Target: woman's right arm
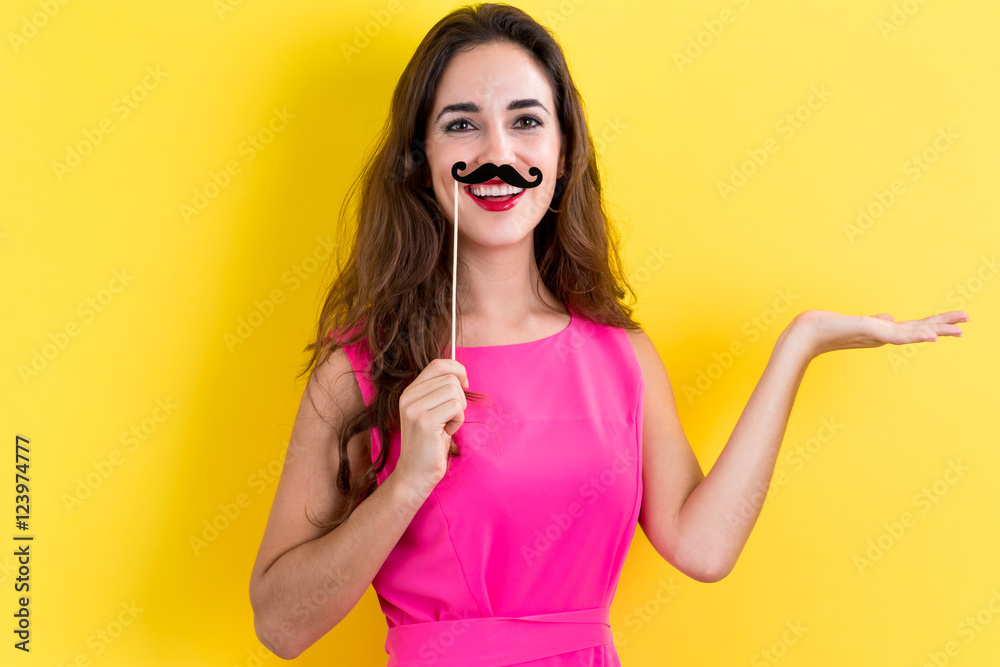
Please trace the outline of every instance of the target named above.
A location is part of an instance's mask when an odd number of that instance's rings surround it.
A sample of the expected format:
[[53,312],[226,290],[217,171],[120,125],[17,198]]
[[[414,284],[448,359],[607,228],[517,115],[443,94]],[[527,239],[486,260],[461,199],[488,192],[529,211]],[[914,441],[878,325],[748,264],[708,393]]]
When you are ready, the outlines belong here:
[[[305,509],[319,519],[327,519],[346,506],[346,498],[338,491],[335,479],[340,459],[337,440],[345,417],[363,408],[363,397],[344,350],[338,348],[311,376],[294,422],[287,453],[264,534],[251,577],[250,596],[257,636],[273,654],[292,660],[333,628],[353,609],[446,469],[449,437],[460,425],[465,402],[458,376],[442,372],[440,364],[464,374],[457,362],[447,360],[432,362],[400,397],[402,452],[393,472],[353,511],[346,521],[332,531],[316,527],[306,519]],[[349,463],[354,476],[371,460],[371,446],[368,432],[356,435],[349,443]]]
[[[339,463],[338,438],[345,414],[352,414],[364,406],[362,394],[343,349],[338,350],[312,375],[301,400],[262,542],[252,571],[250,586],[250,597],[257,637],[270,651],[284,659],[293,659],[339,623],[358,602],[432,488],[418,483],[413,478],[392,474],[352,512],[345,522],[332,531],[316,527],[306,519],[306,508],[314,518],[327,519],[346,506],[346,498],[337,490],[335,478]],[[367,432],[355,436],[349,443],[349,458],[353,476],[370,460],[370,440]]]

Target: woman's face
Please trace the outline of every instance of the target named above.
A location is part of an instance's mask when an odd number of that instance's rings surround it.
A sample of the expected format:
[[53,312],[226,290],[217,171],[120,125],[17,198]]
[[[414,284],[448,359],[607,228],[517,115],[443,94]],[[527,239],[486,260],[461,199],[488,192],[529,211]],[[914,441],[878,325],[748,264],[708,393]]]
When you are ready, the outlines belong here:
[[533,183],[538,177],[529,173],[530,167],[537,167],[543,173],[542,184],[525,190],[507,210],[488,210],[478,205],[467,184],[458,183],[458,228],[463,241],[488,246],[502,246],[524,241],[542,218],[552,200],[556,179],[564,167],[562,141],[551,88],[542,72],[521,47],[495,41],[455,55],[446,67],[440,80],[425,132],[426,155],[435,197],[449,220],[453,223],[455,184],[451,171],[456,162],[465,162],[466,168],[459,172],[464,176],[486,163],[512,165],[524,179]]

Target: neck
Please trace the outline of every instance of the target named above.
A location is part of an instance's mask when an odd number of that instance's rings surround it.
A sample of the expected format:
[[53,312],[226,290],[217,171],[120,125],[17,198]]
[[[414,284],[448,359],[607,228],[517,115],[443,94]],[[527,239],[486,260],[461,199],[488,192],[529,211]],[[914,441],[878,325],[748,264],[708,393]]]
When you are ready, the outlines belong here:
[[533,239],[529,236],[524,244],[499,249],[490,248],[480,252],[468,248],[460,249],[459,256],[464,262],[459,268],[459,288],[457,296],[459,307],[463,318],[483,322],[507,323],[521,321],[543,314],[566,311],[558,298],[542,283],[534,256]]

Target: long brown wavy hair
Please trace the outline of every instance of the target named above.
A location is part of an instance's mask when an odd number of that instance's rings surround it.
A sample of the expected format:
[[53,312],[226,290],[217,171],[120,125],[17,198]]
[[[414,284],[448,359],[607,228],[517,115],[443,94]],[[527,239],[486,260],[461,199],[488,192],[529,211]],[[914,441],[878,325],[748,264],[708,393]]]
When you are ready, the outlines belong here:
[[[436,86],[451,58],[458,52],[492,42],[506,42],[523,48],[547,77],[551,87],[565,151],[564,177],[557,184],[552,204],[533,231],[534,251],[540,278],[552,293],[578,314],[594,322],[634,330],[633,309],[622,302],[627,290],[636,301],[618,251],[619,233],[609,224],[591,137],[582,102],[556,38],[522,10],[506,4],[482,3],[457,8],[435,24],[418,46],[395,87],[389,112],[377,144],[344,199],[339,216],[346,259],[336,253],[337,273],[326,295],[314,339],[304,350],[313,354],[300,375],[313,372],[337,349],[363,341],[371,353],[368,374],[376,390],[374,400],[356,414],[346,416],[339,437],[338,489],[348,500],[343,513],[318,526],[336,529],[377,486],[377,476],[387,464],[391,433],[400,427],[398,404],[401,393],[434,358],[443,357],[450,342],[453,228],[426,181],[425,126],[432,109]],[[369,461],[359,479],[351,479],[348,445],[351,438],[377,427],[381,445],[376,462]],[[349,203],[359,194],[355,234],[352,238],[345,223]],[[468,400],[480,400],[486,395],[466,391]],[[459,429],[452,442],[461,445]],[[457,454],[454,443],[449,455]]]

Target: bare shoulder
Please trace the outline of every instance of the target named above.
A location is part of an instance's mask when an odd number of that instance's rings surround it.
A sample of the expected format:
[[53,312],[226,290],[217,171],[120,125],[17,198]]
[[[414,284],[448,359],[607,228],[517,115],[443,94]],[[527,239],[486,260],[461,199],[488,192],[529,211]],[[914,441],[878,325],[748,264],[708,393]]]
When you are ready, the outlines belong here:
[[318,363],[309,380],[310,390],[319,393],[317,404],[324,408],[350,414],[364,407],[364,400],[359,383],[345,349],[341,347],[329,354],[326,359]]
[[655,352],[655,347],[647,333],[641,328],[635,330],[625,329],[632,345],[635,350],[638,358],[641,352],[647,354],[651,347]]
[[[303,430],[318,437],[318,442],[309,443],[308,438],[294,438],[290,446],[296,445],[308,448],[312,445],[320,444],[319,461],[314,461],[317,465],[321,463],[334,476],[340,463],[339,444],[339,435],[348,418],[364,409],[364,399],[358,379],[344,349],[339,348],[328,355],[326,359],[318,364],[308,382],[299,413]],[[353,475],[357,475],[370,458],[370,439],[367,434],[358,434],[348,442],[349,464]],[[327,487],[325,479],[323,487],[330,490],[336,511],[347,501],[336,492],[336,484]]]
[[[649,422],[656,418],[664,417],[671,422],[668,427],[675,436],[680,429],[676,412],[673,391],[665,364],[650,336],[642,328],[634,331],[626,330],[641,369],[644,388],[644,403],[646,412],[655,411],[659,416],[648,414],[645,421]],[[659,406],[670,405],[665,415],[660,412]],[[646,428],[654,428],[653,424],[647,423]]]
[[641,369],[644,381],[648,385],[652,382],[664,382],[669,385],[666,370],[658,351],[649,335],[642,328],[635,330],[626,330]]

